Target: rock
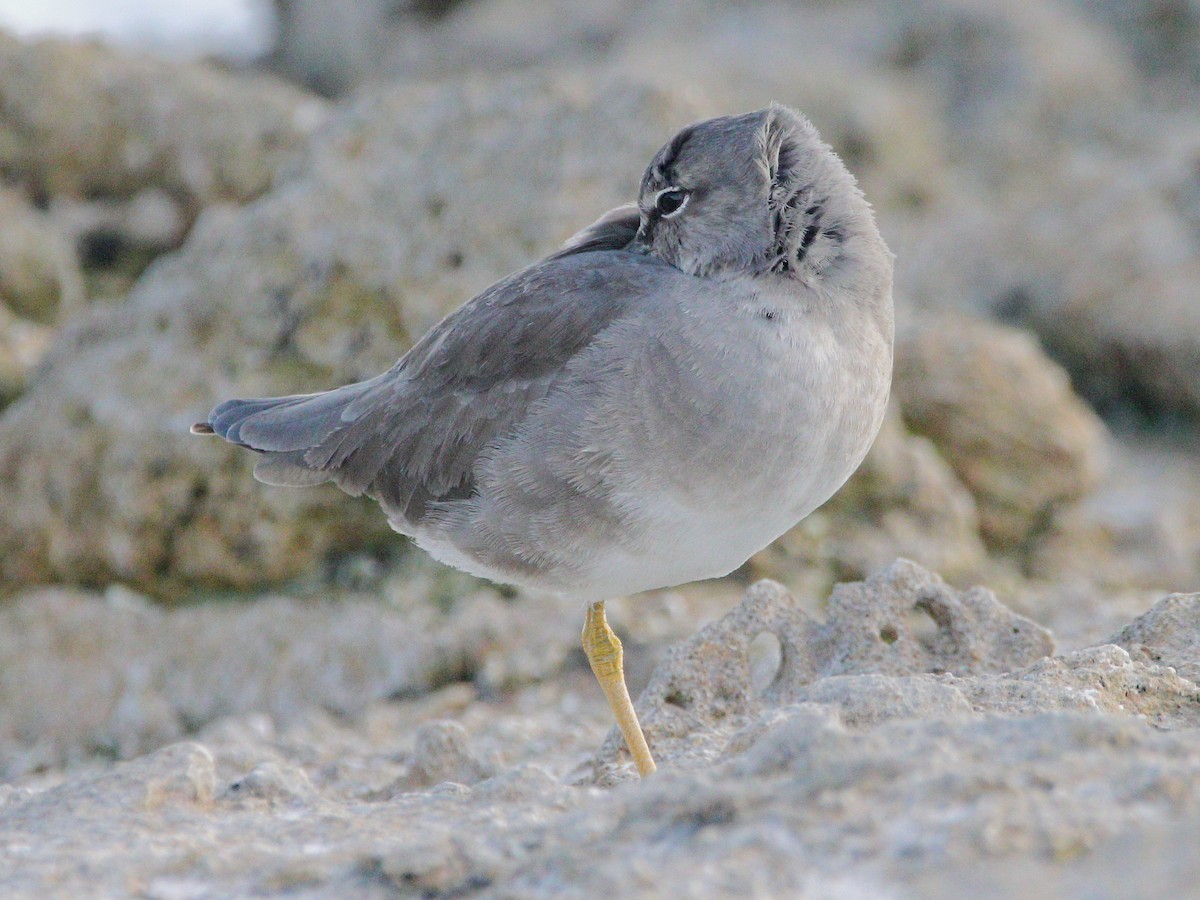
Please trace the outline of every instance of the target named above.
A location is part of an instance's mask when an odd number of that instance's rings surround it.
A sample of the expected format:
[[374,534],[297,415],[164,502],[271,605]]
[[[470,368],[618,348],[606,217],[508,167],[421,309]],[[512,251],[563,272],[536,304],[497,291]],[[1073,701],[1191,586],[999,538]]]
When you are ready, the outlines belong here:
[[[651,750],[668,756],[678,764],[697,764],[719,753],[731,734],[767,706],[799,701],[807,684],[839,675],[906,675],[927,672],[952,672],[958,675],[1008,671],[1053,653],[1053,640],[1045,629],[1009,611],[985,588],[956,593],[935,575],[908,561],[900,560],[866,582],[838,585],[830,599],[825,623],[816,623],[780,585],[763,581],[751,588],[737,609],[670,650],[636,703]],[[774,635],[781,648],[779,668],[763,690],[755,690],[749,659],[749,644],[763,632]],[[597,777],[604,782],[615,776],[611,763],[624,743],[614,728],[605,744]]]
[[0,483],[9,499],[0,515],[0,577],[10,582],[120,580],[163,595],[180,583],[241,586],[278,581],[311,568],[328,553],[396,541],[373,502],[349,499],[335,489],[283,490],[253,483],[249,454],[189,435],[187,428],[223,398],[320,389],[375,374],[389,367],[416,335],[496,278],[547,253],[590,218],[632,196],[644,165],[665,135],[695,116],[695,107],[676,94],[609,82],[521,77],[504,80],[383,91],[348,109],[305,158],[266,198],[238,212],[212,210],[201,218],[183,251],[155,266],[120,307],[81,316],[64,329],[35,388],[7,409],[0,423]]
[[[910,281],[913,290],[944,305],[955,295],[970,307],[1037,331],[1048,352],[1071,372],[1077,390],[1105,414],[1137,419],[1195,418],[1200,402],[1191,377],[1200,358],[1200,329],[1189,291],[1197,276],[1195,225],[1175,203],[1195,188],[1184,176],[1200,157],[1200,142],[1194,135],[1183,149],[1175,132],[1162,139],[1172,149],[1169,161],[1146,160],[1149,153],[1084,159],[1057,170],[1053,184],[1014,185],[1008,198],[982,203],[986,212],[962,222],[957,235],[923,253],[938,260]],[[1134,167],[1139,179],[1113,181],[1112,172]],[[965,218],[947,213],[942,221]]]
[[[990,273],[969,288],[967,303],[1038,331],[1049,352],[1069,369],[1080,392],[1109,415],[1136,413],[1153,418],[1179,416],[1195,418],[1200,407],[1193,374],[1200,359],[1200,315],[1190,301],[1191,287],[1199,276],[1197,219],[1188,198],[1197,195],[1200,133],[1190,122],[1165,121],[1151,125],[1132,112],[1123,126],[1135,135],[1159,134],[1152,146],[1129,140],[1112,147],[1094,147],[1008,188],[1009,199],[995,201],[978,230],[967,227],[941,268],[959,266]],[[979,262],[983,253],[1003,263]],[[921,290],[935,297],[935,284]]]
[[1060,652],[1065,653],[1103,644],[1125,624],[1151,606],[1162,594],[1161,590],[1142,587],[1115,587],[1111,585],[1099,585],[1087,576],[1069,573],[1060,582],[1011,576],[1005,585],[1006,593],[1015,609],[1052,629]]
[[213,756],[209,749],[197,743],[180,743],[171,745],[97,775],[85,776],[73,784],[37,793],[14,807],[6,823],[9,827],[50,815],[57,817],[68,815],[94,828],[117,812],[142,813],[161,813],[173,808],[207,810],[213,805],[215,776]]
[[[0,692],[9,699],[0,706],[0,777],[10,778],[95,753],[131,758],[227,716],[264,712],[282,727],[301,721],[315,707],[343,717],[361,713],[371,702],[393,695],[412,695],[486,671],[480,682],[485,690],[498,691],[557,670],[578,642],[579,622],[547,599],[502,603],[485,588],[444,603],[401,576],[381,589],[387,600],[359,595],[324,603],[269,595],[249,603],[201,604],[166,610],[127,592],[110,590],[107,597],[51,588],[23,593],[0,610]],[[415,783],[425,786],[433,779],[480,780],[493,772],[487,756],[453,755],[454,741],[437,750],[438,727],[431,726],[417,750]],[[245,758],[251,768],[263,760]]]
[[[655,716],[661,688],[692,691],[692,730],[667,740],[650,728],[661,768],[652,779],[598,789],[585,762],[612,721],[589,673],[581,669],[487,702],[461,684],[407,700],[378,700],[354,715],[303,714],[277,726],[255,714],[212,723],[198,744],[174,744],[124,765],[92,759],[81,769],[52,769],[0,790],[0,891],[13,896],[139,892],[151,897],[296,893],[319,897],[446,893],[533,897],[592,894],[864,897],[955,894],[946,887],[954,873],[1003,872],[1002,884],[1072,883],[1093,889],[1107,854],[1118,850],[1123,869],[1104,885],[1165,884],[1194,854],[1190,825],[1200,812],[1200,686],[1140,653],[1193,658],[1200,622],[1189,610],[1194,597],[1169,598],[1129,628],[1134,653],[1106,644],[1052,658],[1046,631],[1009,612],[983,589],[957,593],[913,564],[901,562],[868,583],[840,587],[822,625],[774,585],[759,584],[730,615],[670,652],[640,702],[645,722]],[[762,629],[771,629],[783,647],[778,675],[756,688],[746,655]],[[313,649],[276,689],[313,686],[305,667],[323,665],[318,635],[285,616],[280,633]],[[0,635],[78,653],[79,640],[51,639],[7,620]],[[127,615],[173,616],[131,595],[112,595],[107,604]],[[938,627],[923,632],[904,617],[916,603],[939,619]],[[426,782],[462,777],[435,786],[399,783],[413,767],[426,769]],[[59,681],[59,702],[88,687],[86,678]],[[357,610],[316,608],[328,625]],[[177,638],[140,632],[130,643],[169,643]],[[173,670],[205,663],[202,656],[178,659]],[[4,683],[0,695],[10,704],[20,693]],[[896,624],[895,640],[879,636],[888,623]],[[478,781],[484,759],[495,775]],[[625,781],[618,766],[604,781]]]
[[945,681],[925,678],[863,674],[859,675],[836,675],[821,679],[808,687],[798,697],[801,703],[818,704],[823,710],[836,710],[836,719],[849,728],[867,728],[894,719],[936,718],[941,719],[975,718],[975,708],[963,691]]
[[[937,672],[950,672],[961,675],[1008,671],[1052,653],[1054,646],[1050,633],[1040,626],[1010,611],[986,588],[976,587],[962,593],[952,590],[937,576],[908,561],[901,560],[866,581],[838,586],[830,597],[826,622],[810,634],[808,661],[792,663],[801,682],[833,674]],[[914,612],[931,619],[933,628],[921,619],[909,619]]]
[[[0,300],[20,287],[23,306],[8,300],[20,313],[48,322],[78,309],[84,297],[120,298],[155,257],[178,246],[203,206],[222,201],[243,202],[265,191],[283,162],[293,156],[327,115],[323,102],[282,82],[248,72],[234,73],[203,63],[176,64],[150,57],[137,57],[99,45],[56,40],[25,43],[0,33],[0,171],[39,201],[48,238],[24,242],[26,257],[19,265],[11,258],[28,227],[0,234]],[[38,291],[29,282],[36,274],[41,279]]]
[[897,282],[923,305],[983,313],[1036,331],[1049,353],[1069,370],[1077,390],[1106,416],[1196,419],[1200,404],[1193,376],[1200,359],[1200,315],[1188,298],[1197,277],[1198,217],[1200,133],[1191,121],[1180,117],[1149,118],[1145,109],[1136,106],[1114,115],[1113,134],[1065,154],[1044,153],[997,184],[965,184],[955,200],[931,205],[922,217],[892,223],[886,233],[898,259]]
[[326,96],[334,96],[355,87],[372,72],[372,64],[379,56],[394,20],[403,12],[406,4],[388,4],[378,0],[367,0],[348,7],[325,0],[273,0],[275,42],[269,61],[273,68]]
[[428,787],[446,782],[452,782],[469,786],[494,774],[490,766],[473,755],[469,747],[467,732],[459,723],[451,721],[434,721],[423,726],[416,732],[415,745],[410,771],[403,783],[405,788]]
[[104,299],[123,298],[137,278],[154,258],[179,246],[192,222],[195,213],[182,200],[172,197],[162,188],[148,187],[127,198],[82,199],[69,196],[61,196],[50,199],[47,216],[79,249],[87,279],[87,292],[90,298]]
[[0,231],[0,302],[12,314],[42,325],[57,323],[61,309],[77,308],[82,301],[83,284],[78,261],[71,244],[52,224],[46,215],[30,207],[16,191],[0,189],[0,219],[5,225]]
[[[1124,621],[1130,612],[1115,602],[1114,591],[1151,591],[1155,597],[1171,590],[1172,586],[1200,584],[1200,469],[1189,440],[1166,440],[1150,435],[1125,434],[1112,443],[1112,462],[1105,477],[1087,499],[1058,517],[1033,548],[1026,565],[1028,574],[1049,582],[1091,585],[1091,600],[1086,595],[1066,602],[1075,609],[1090,608],[1086,614],[1096,621],[1110,611]],[[1112,624],[1095,638],[1111,633]],[[1141,601],[1133,610],[1145,607]]]
[[1137,618],[1110,639],[1110,643],[1126,648],[1134,659],[1172,667],[1184,678],[1200,684],[1200,594],[1174,594],[1161,600],[1147,612]]
[[[963,864],[952,863],[916,876],[911,883],[912,894],[932,900],[952,900],[965,896],[987,898],[1050,895],[1062,897],[1094,894],[1098,885],[1113,896],[1187,896],[1200,877],[1200,860],[1181,849],[1179,836],[1200,827],[1200,818],[1189,811],[1181,816],[1168,815],[1156,822],[1122,828],[1088,846],[1064,844],[1047,858],[1023,858],[1017,866],[1011,856]],[[1159,790],[1168,789],[1169,780],[1159,783]],[[1130,860],[1137,860],[1136,868],[1130,866]]]
[[[1192,288],[1200,277],[1200,247],[1195,226],[1183,220],[1169,197],[1177,188],[1177,179],[1149,173],[1111,196],[1099,197],[1085,193],[1113,175],[1111,168],[1098,166],[1071,186],[1091,201],[1073,209],[1058,231],[1080,251],[1071,269],[1061,272],[1062,295],[1033,309],[1029,319],[1053,349],[1075,373],[1094,402],[1109,410],[1132,406],[1154,415],[1177,414],[1200,418],[1200,394],[1193,376],[1200,364],[1200,313],[1193,302]],[[1200,132],[1196,132],[1189,152],[1180,156],[1179,165],[1191,171],[1193,186],[1200,180],[1194,175],[1200,162]],[[1110,227],[1096,234],[1094,221]]]
[[258,764],[253,770],[229,784],[222,794],[222,800],[245,808],[265,805],[272,807],[278,804],[293,806],[303,806],[313,804],[318,795],[306,772],[301,768],[273,761]]
[[324,116],[321,102],[274,79],[246,74],[236,76],[208,64],[180,64],[130,55],[98,45],[49,39],[29,44],[0,33],[0,168],[17,176],[41,196],[109,197],[126,198],[152,185],[186,201],[192,216],[201,205],[218,200],[247,200],[266,189],[280,163],[294,153]]
[[886,2],[862,3],[856,16],[842,18],[844,33],[875,61],[891,69],[895,77],[913,76],[928,91],[953,139],[948,141],[955,156],[996,178],[998,171],[1060,154],[1083,136],[1104,136],[1110,131],[1113,109],[1111,98],[1136,96],[1136,71],[1106,30],[1089,26],[1084,14],[1067,3],[1047,2],[993,4],[976,0],[920,0],[902,9]]
[[1120,647],[1103,645],[1044,660],[1003,677],[950,678],[950,684],[960,690],[975,709],[1001,715],[1022,715],[1034,710],[1098,711],[1142,716],[1159,727],[1194,727],[1200,720],[1197,710],[1200,687],[1165,667],[1135,661]]
[[1017,551],[1050,527],[1058,511],[1083,497],[1099,483],[1106,459],[1106,429],[1094,413],[1073,392],[1066,374],[1043,354],[1034,338],[1013,328],[951,316],[919,320],[898,337],[894,388],[908,426],[929,438],[975,497],[982,533],[993,548]]
[[373,0],[357,4],[351,12],[333,0],[273,0],[278,27],[275,47],[269,61],[272,67],[326,95],[343,95],[364,82],[402,79],[414,81],[460,77],[465,73],[496,72],[598,61],[637,19],[638,6],[627,1],[581,6],[565,0],[490,0],[484,3],[464,3],[457,0],[413,0],[390,4]]
[[0,306],[0,410],[23,392],[33,371],[41,360],[53,337],[53,329],[16,316]]
[[[588,66],[599,79],[612,70],[666,90],[706,98],[705,115],[759,107],[775,99],[805,111],[846,160],[883,216],[920,205],[942,192],[947,181],[941,147],[943,127],[926,92],[886,68],[862,65],[862,30],[875,31],[892,12],[883,4],[878,15],[816,7],[797,8],[770,4],[742,4],[732,8],[705,2],[604,3],[582,7],[559,0],[491,0],[485,3],[450,3],[430,11],[427,4],[408,4],[377,25],[370,42],[343,40],[342,27],[360,27],[361,19],[380,18],[378,5],[364,4],[355,21],[329,27],[328,0],[279,3],[308,34],[290,41],[303,53],[311,53],[314,65],[300,77],[310,79],[326,66],[347,71],[351,82],[370,70],[369,78],[422,80],[463,76],[464,72],[500,72]],[[360,58],[371,41],[385,46],[373,61]]]
[[1101,0],[1101,2],[1078,2],[1079,7],[1109,26],[1113,35],[1131,50],[1133,59],[1146,72],[1163,80],[1171,79],[1174,83],[1160,86],[1170,97],[1182,100],[1200,83],[1200,8],[1193,0]]

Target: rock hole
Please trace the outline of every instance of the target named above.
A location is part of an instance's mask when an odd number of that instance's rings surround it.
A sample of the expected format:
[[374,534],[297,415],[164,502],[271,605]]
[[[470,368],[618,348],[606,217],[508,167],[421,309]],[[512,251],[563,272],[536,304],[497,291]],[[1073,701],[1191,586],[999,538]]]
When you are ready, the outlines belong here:
[[879,636],[884,643],[890,645],[894,644],[899,639],[899,635],[895,626],[890,624],[884,626],[880,629]]
[[762,694],[772,685],[779,674],[783,659],[783,651],[781,643],[777,635],[769,631],[764,631],[755,636],[748,645],[748,655],[752,689],[757,694]]
[[909,635],[923,647],[930,650],[934,648],[939,630],[939,626],[930,611],[922,605],[918,605],[909,610],[907,614],[907,628]]
[[664,696],[664,703],[684,709],[688,708],[692,702],[692,698],[687,694],[678,688],[674,688]]
[[124,249],[125,241],[120,232],[110,228],[100,228],[83,235],[79,242],[78,250],[83,264],[86,268],[108,269],[115,267]]
[[446,205],[446,201],[442,196],[434,195],[425,199],[425,207],[427,212],[432,219],[436,220],[440,219],[445,210]]

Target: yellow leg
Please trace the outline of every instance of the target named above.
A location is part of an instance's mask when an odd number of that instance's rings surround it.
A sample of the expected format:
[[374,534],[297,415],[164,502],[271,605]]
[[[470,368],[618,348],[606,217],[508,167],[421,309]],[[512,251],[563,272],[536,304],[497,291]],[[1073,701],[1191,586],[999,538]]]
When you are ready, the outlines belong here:
[[590,604],[587,611],[582,643],[592,669],[599,682],[632,755],[640,775],[645,776],[655,772],[656,768],[638,720],[625,683],[623,668],[623,654],[621,642],[606,621],[604,602]]

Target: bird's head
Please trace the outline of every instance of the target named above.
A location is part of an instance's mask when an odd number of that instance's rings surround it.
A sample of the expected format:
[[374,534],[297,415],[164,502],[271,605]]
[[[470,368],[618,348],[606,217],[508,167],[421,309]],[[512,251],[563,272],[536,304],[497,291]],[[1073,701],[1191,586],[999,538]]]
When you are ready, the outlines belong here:
[[644,174],[639,195],[640,222],[633,248],[656,256],[690,274],[716,278],[769,274],[802,279],[818,276],[837,263],[845,241],[862,235],[881,244],[869,207],[848,171],[807,119],[785,107],[774,105],[748,114],[710,119],[682,129],[658,152]]

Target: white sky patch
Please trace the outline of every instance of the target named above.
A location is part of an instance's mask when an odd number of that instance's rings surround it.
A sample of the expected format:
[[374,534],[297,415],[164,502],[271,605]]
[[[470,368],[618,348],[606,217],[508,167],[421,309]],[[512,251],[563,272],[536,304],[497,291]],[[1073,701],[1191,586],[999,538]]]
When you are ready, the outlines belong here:
[[190,0],[184,3],[163,2],[159,0],[0,0],[0,28],[24,37],[65,36],[97,38],[111,43],[185,56],[212,54],[237,60],[251,59],[268,51],[272,35],[271,14],[268,0]]

